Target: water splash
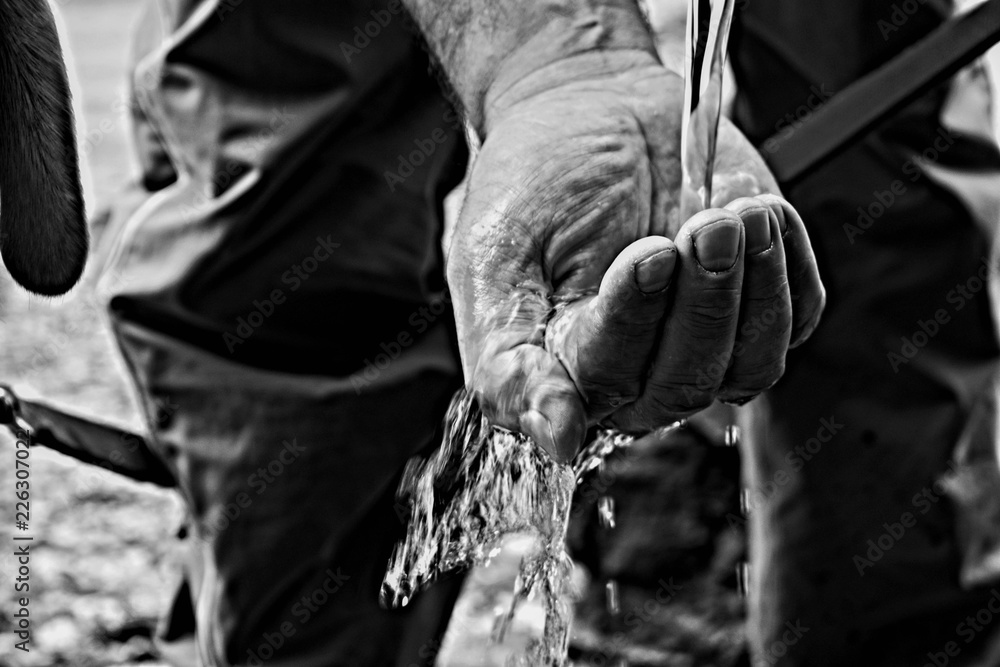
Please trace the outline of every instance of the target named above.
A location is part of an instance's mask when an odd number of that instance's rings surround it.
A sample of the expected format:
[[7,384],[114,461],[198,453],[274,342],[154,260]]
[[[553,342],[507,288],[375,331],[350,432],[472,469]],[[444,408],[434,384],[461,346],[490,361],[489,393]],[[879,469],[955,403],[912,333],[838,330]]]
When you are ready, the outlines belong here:
[[531,531],[540,537],[537,549],[522,559],[510,607],[497,618],[492,639],[502,642],[521,603],[539,595],[545,611],[544,635],[530,642],[524,654],[512,657],[508,666],[559,667],[565,664],[571,619],[570,596],[572,565],[565,543],[573,492],[585,475],[600,465],[613,452],[632,443],[633,437],[609,430],[600,431],[569,465],[557,463],[526,437],[488,424],[469,394],[462,389],[453,399],[446,417],[442,446],[426,459],[414,458],[407,463],[397,496],[412,509],[405,538],[394,548],[382,586],[381,602],[384,607],[403,607],[418,590],[446,572],[486,564],[496,553],[505,534]]

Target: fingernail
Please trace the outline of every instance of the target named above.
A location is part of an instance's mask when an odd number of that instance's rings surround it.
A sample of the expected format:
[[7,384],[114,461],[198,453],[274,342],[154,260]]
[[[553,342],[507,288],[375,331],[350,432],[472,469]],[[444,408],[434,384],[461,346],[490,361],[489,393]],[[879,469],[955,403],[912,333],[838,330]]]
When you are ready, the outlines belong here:
[[635,280],[640,291],[647,294],[651,294],[661,291],[667,287],[671,280],[676,260],[676,253],[671,247],[660,251],[638,263],[635,268]]
[[771,206],[772,211],[774,211],[778,221],[780,234],[784,235],[788,228],[784,207],[779,204],[776,204]]
[[557,461],[561,460],[557,451],[554,436],[551,425],[547,418],[540,412],[532,410],[524,414],[521,418],[522,430],[533,439],[535,443],[543,449]]
[[719,221],[698,229],[693,235],[697,260],[702,267],[709,271],[720,272],[730,269],[735,265],[739,255],[739,242],[741,230],[741,225],[734,221]]
[[746,239],[746,252],[747,256],[756,255],[765,251],[771,247],[771,236],[770,217],[766,208],[761,208],[748,211],[743,217]]

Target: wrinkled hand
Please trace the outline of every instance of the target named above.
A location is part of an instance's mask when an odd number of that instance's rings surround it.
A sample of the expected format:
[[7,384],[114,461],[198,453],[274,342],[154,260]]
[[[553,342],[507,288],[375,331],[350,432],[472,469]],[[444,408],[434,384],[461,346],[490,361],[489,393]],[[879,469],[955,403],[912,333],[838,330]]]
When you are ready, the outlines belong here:
[[525,433],[560,460],[568,460],[581,445],[587,427],[601,421],[628,432],[647,432],[703,409],[716,399],[743,402],[772,385],[782,374],[787,350],[807,338],[817,323],[825,298],[806,231],[794,209],[776,194],[777,185],[750,144],[729,123],[721,127],[712,202],[720,206],[679,221],[681,80],[644,52],[614,52],[588,63],[586,55],[542,69],[492,99],[487,111],[488,131],[470,178],[467,196],[449,251],[448,276],[455,305],[467,384],[493,423]]

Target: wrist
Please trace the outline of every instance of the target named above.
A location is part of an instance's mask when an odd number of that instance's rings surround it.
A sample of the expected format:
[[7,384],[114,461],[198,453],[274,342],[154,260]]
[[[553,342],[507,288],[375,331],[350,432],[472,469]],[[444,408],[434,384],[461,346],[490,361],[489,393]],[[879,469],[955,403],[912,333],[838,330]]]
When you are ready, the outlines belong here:
[[[481,138],[489,130],[488,105],[522,80],[541,70],[552,70],[557,81],[562,64],[577,60],[581,56],[591,54],[587,67],[599,67],[601,53],[624,51],[641,52],[656,60],[655,43],[636,0],[466,0],[460,3],[442,3],[432,10],[425,0],[407,0],[427,39],[436,54],[465,110],[468,119]],[[582,75],[582,64],[567,69],[567,76]]]
[[[510,109],[538,95],[549,93],[559,88],[564,93],[594,91],[595,82],[600,82],[601,90],[619,96],[623,100],[634,94],[641,94],[633,84],[647,76],[669,76],[674,74],[663,67],[654,53],[628,48],[588,52],[558,60],[532,70],[512,69],[501,74],[485,93],[482,108],[481,138],[498,124]],[[675,75],[677,89],[683,94],[683,80]]]

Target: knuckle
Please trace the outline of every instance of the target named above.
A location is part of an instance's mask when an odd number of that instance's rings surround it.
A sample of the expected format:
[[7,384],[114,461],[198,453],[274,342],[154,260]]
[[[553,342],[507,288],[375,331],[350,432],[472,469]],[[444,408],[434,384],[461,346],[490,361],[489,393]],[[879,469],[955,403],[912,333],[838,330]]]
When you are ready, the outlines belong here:
[[583,384],[581,388],[586,401],[588,414],[592,417],[600,418],[624,407],[635,403],[639,398],[639,382],[635,382],[603,385],[591,384]]
[[590,313],[595,323],[594,327],[605,335],[617,337],[624,341],[641,339],[657,328],[663,315],[664,306],[661,297],[646,295],[634,290],[632,294],[612,300],[608,299],[599,299],[595,301]]
[[714,303],[708,302],[689,305],[684,314],[676,320],[683,327],[684,331],[697,341],[702,340],[706,337],[716,337],[720,330],[727,330],[735,326],[739,315],[738,301],[738,293],[727,290],[727,296],[733,296],[734,303]]
[[636,378],[609,378],[599,380],[593,379],[581,380],[580,387],[585,397],[591,402],[601,400],[608,402],[616,408],[636,401],[640,396],[640,381]]
[[650,422],[657,426],[663,425],[665,418],[671,421],[688,416],[708,407],[714,401],[716,392],[703,389],[692,383],[676,385],[666,390],[662,389],[646,392],[637,404]]
[[755,258],[758,263],[748,270],[744,282],[745,301],[749,304],[761,308],[765,307],[789,309],[791,298],[790,284],[783,266],[774,261],[773,256],[763,256],[759,255]]
[[785,366],[784,358],[774,362],[734,374],[731,378],[727,378],[720,389],[719,397],[725,400],[731,400],[731,397],[754,396],[774,386],[784,374]]
[[728,203],[725,207],[727,209],[741,215],[751,210],[764,208],[766,205],[762,200],[757,197],[749,196],[741,196]]

